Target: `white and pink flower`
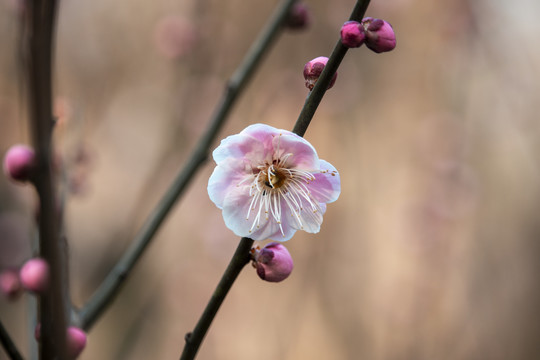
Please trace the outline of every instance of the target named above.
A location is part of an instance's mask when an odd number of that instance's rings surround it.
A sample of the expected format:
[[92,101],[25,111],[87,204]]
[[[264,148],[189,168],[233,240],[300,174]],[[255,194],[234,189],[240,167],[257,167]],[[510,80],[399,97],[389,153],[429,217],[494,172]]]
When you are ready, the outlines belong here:
[[213,152],[213,157],[217,165],[209,180],[208,191],[211,200],[222,210],[226,226],[239,236],[260,240],[269,239],[284,241],[289,240],[298,229],[311,233],[317,233],[320,229],[327,203],[337,200],[341,191],[339,172],[329,163],[320,159],[312,145],[305,139],[289,131],[277,129],[267,125],[256,124],[248,127],[238,134],[227,137]]

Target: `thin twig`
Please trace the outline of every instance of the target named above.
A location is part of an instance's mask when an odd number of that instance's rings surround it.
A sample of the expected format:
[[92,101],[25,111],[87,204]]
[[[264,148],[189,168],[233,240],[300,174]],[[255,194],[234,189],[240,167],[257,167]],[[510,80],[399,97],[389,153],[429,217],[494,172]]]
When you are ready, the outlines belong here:
[[29,103],[33,141],[36,153],[37,169],[35,176],[32,180],[36,188],[39,198],[39,220],[40,256],[46,260],[49,265],[50,273],[49,287],[40,297],[41,346],[40,351],[41,360],[52,359],[65,359],[67,305],[64,300],[64,257],[60,248],[58,218],[55,185],[52,167],[52,155],[51,137],[53,125],[52,104],[52,70],[54,47],[54,35],[57,4],[56,0],[27,2],[27,7],[29,12],[30,28],[28,36],[29,55],[28,59]]
[[[253,240],[246,238],[242,238],[232,258],[221,279],[213,293],[204,311],[192,332],[188,333],[185,337],[185,347],[179,360],[190,360],[194,359],[201,344],[212,322],[227,294],[240,272],[250,259],[250,252]],[[331,78],[339,66],[347,51],[339,40],[332,53],[324,70],[311,93],[308,97],[294,127],[293,132],[300,136],[304,135],[319,104],[326,91]],[[369,0],[357,1],[349,20],[361,20],[369,4]]]
[[183,351],[180,360],[194,359],[211,323],[230,289],[239,274],[245,265],[249,263],[250,259],[250,251],[254,240],[244,237],[241,240],[232,258],[221,279],[213,293],[204,311],[196,325],[193,332],[186,334],[185,339],[186,343]]
[[250,78],[282,28],[283,20],[295,0],[284,0],[275,14],[250,49],[243,62],[228,82],[225,92],[214,114],[209,127],[192,154],[189,161],[179,173],[173,183],[142,227],[126,251],[84,307],[79,311],[80,326],[87,331],[100,316],[116,296],[134,266],[149,244],[171,209],[190,182],[198,169],[207,159],[209,150],[238,96],[242,92]]
[[[328,87],[333,76],[337,70],[348,50],[341,42],[339,39],[324,69],[311,92],[308,96],[294,127],[292,131],[300,136],[304,135]],[[350,16],[349,20],[360,21],[364,16],[370,1],[371,0],[359,0],[356,4]]]
[[23,358],[17,348],[15,344],[12,340],[7,331],[4,327],[1,321],[0,322],[0,341],[6,352],[11,360],[23,360]]

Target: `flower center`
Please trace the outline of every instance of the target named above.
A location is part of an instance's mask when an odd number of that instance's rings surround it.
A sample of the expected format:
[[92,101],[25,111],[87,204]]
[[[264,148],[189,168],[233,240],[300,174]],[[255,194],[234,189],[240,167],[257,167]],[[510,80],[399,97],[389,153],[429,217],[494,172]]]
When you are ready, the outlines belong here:
[[315,178],[311,172],[287,167],[285,162],[291,154],[286,154],[281,158],[259,166],[253,176],[249,194],[252,198],[246,217],[248,221],[251,213],[255,213],[250,232],[259,227],[261,222],[273,219],[285,237],[282,222],[284,209],[289,214],[300,229],[304,229],[304,221],[316,222],[320,225],[322,218],[321,209],[319,203],[313,199],[308,187]]
[[266,170],[262,170],[260,181],[262,182],[261,187],[264,186],[272,189],[276,189],[280,188],[285,185],[290,175],[286,173],[285,169],[280,168],[273,165],[270,165]]

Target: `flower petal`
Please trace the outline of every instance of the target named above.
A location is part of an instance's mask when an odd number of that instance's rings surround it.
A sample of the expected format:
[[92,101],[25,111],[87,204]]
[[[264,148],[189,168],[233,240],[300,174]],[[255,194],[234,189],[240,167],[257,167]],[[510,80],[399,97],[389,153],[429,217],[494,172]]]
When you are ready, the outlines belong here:
[[273,142],[274,150],[278,156],[282,157],[287,154],[291,154],[286,163],[297,169],[311,171],[319,170],[319,159],[315,149],[307,140],[291,132],[284,132],[274,138]]
[[304,224],[304,231],[311,233],[317,233],[320,231],[320,227],[323,221],[323,215],[326,211],[326,204],[322,203],[318,205],[320,206],[320,210],[314,211],[308,209],[302,213],[302,217]]
[[247,135],[261,143],[267,149],[271,151],[273,149],[272,142],[274,137],[279,135],[280,133],[289,132],[285,130],[277,129],[268,125],[262,124],[253,124],[244,129],[240,134]]
[[298,230],[302,230],[311,233],[317,233],[320,231],[320,227],[323,221],[323,215],[326,210],[326,204],[321,203],[318,210],[314,210],[309,207],[305,207],[299,214],[300,220],[302,224],[301,226],[295,218],[293,223],[291,219],[291,226]]
[[[266,216],[263,208],[261,211],[259,224],[252,227],[259,210],[259,203],[256,203],[254,207],[249,213],[249,218],[246,219],[253,198],[249,194],[249,185],[247,189],[240,187],[234,189],[226,195],[223,205],[223,216],[226,226],[239,236],[248,237],[254,240],[262,240],[269,239],[281,241],[289,240],[294,234],[297,231],[287,223],[283,223],[281,227],[269,213],[267,221]],[[282,207],[282,219],[288,219],[291,217],[288,209]]]
[[314,199],[321,203],[330,203],[337,200],[341,191],[340,177],[335,167],[326,161],[321,159],[320,162],[320,172],[314,174],[315,180],[309,183],[308,187]]
[[213,151],[213,159],[218,165],[222,162],[229,160],[235,159],[243,164],[244,161],[249,161],[253,167],[259,166],[259,160],[266,158],[268,152],[260,141],[250,136],[243,134],[236,134],[223,139],[218,147]]
[[233,159],[223,161],[217,166],[215,168],[209,179],[207,190],[210,198],[216,205],[218,208],[222,209],[225,196],[235,188],[239,186],[247,186],[246,192],[249,192],[249,178],[252,177],[251,168],[241,167],[242,161],[237,161]]

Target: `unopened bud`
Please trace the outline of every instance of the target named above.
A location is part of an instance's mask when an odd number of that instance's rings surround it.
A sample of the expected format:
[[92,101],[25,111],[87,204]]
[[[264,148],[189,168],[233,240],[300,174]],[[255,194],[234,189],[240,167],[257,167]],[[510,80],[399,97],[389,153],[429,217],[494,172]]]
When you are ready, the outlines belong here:
[[254,261],[254,266],[260,278],[266,281],[273,282],[279,282],[287,278],[293,270],[293,261],[291,256],[285,246],[277,242],[268,243],[262,250],[255,250]]
[[15,300],[22,292],[22,288],[17,271],[13,269],[9,269],[1,272],[0,275],[0,291],[10,300]]
[[[321,56],[314,59],[305,64],[303,72],[306,87],[311,91],[315,85],[326,65],[329,58]],[[328,90],[333,86],[337,78],[337,71],[333,76],[328,86]]]
[[49,267],[46,261],[40,258],[34,258],[27,261],[20,270],[19,276],[22,284],[24,288],[28,290],[36,293],[40,293],[46,290],[48,286],[49,280]]
[[11,147],[5,155],[4,159],[3,168],[6,175],[10,178],[16,181],[25,182],[29,180],[33,173],[36,167],[35,158],[35,153],[33,149],[26,145],[19,144]]
[[393,50],[396,45],[396,38],[392,26],[384,20],[367,17],[362,20],[362,24],[364,28],[365,36],[365,42],[367,47],[377,53],[385,52]]
[[70,326],[67,330],[67,354],[70,359],[74,359],[78,357],[84,349],[86,345],[87,341],[87,337],[84,331],[76,327]]
[[359,22],[353,21],[348,21],[344,23],[341,29],[341,41],[344,46],[350,48],[356,48],[361,46],[364,42],[365,38],[364,27]]
[[285,25],[290,29],[299,30],[304,29],[308,27],[310,23],[310,15],[308,7],[303,3],[295,3],[291,8],[287,17],[285,21]]
[[[69,359],[76,359],[81,353],[84,349],[86,345],[87,341],[87,336],[85,332],[81,329],[74,326],[69,326],[66,332],[67,355]],[[34,332],[34,336],[37,341],[41,341],[41,323],[38,323],[35,328]]]

